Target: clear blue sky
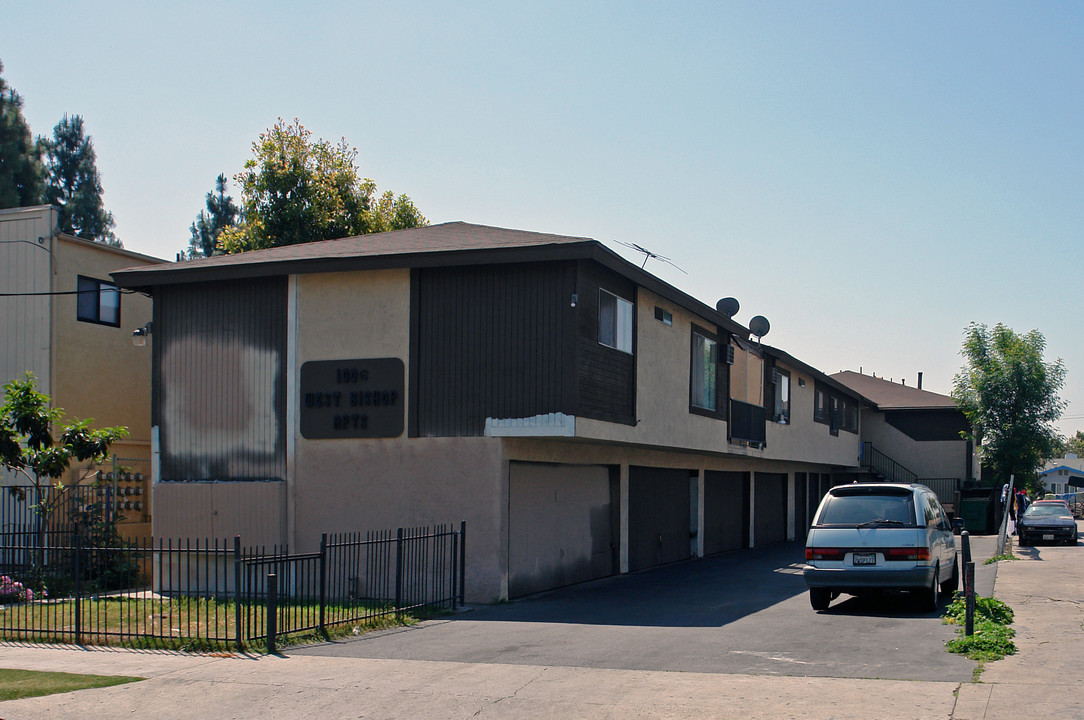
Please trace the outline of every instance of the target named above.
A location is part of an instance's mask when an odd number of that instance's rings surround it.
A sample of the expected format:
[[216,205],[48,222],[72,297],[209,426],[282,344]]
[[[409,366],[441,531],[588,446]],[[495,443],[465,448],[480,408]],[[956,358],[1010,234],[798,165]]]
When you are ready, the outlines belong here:
[[126,248],[170,259],[188,244],[188,231],[218,173],[238,173],[257,135],[280,118],[299,118],[316,136],[357,145],[359,169],[382,189],[408,194],[433,223],[453,220],[598,238],[633,259],[616,241],[638,243],[670,258],[689,274],[652,261],[647,269],[710,304],[727,295],[740,299],[739,322],[761,313],[773,324],[766,341],[829,373],[858,368],[912,384],[923,370],[925,389],[949,393],[964,329],[972,321],[1043,332],[1050,359],[1062,357],[1068,368],[1066,434],[1084,427],[1084,333],[1076,300],[1084,278],[1084,5],[1071,2],[714,2],[150,3],[0,0],[4,78],[21,93],[33,132],[47,135],[64,113],[82,114],[97,151],[107,204]]

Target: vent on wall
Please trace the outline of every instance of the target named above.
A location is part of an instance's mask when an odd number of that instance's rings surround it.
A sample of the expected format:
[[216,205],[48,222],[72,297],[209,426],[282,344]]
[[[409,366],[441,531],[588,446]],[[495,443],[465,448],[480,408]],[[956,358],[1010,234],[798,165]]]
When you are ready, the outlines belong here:
[[728,344],[726,348],[726,356],[725,356],[727,364],[733,365],[735,361],[735,350],[733,345]]
[[654,309],[654,313],[655,319],[668,326],[672,326],[673,320],[672,313],[657,306]]

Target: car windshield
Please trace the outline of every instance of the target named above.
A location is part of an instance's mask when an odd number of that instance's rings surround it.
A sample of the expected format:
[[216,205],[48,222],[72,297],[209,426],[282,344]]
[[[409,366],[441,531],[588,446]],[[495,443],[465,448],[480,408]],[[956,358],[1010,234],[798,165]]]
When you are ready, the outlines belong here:
[[1041,505],[1033,505],[1025,511],[1025,517],[1046,516],[1065,516],[1069,515],[1068,510],[1063,506],[1052,504],[1045,504]]
[[913,526],[915,522],[913,496],[909,493],[905,495],[850,494],[838,496],[830,494],[818,520],[819,525],[900,525]]

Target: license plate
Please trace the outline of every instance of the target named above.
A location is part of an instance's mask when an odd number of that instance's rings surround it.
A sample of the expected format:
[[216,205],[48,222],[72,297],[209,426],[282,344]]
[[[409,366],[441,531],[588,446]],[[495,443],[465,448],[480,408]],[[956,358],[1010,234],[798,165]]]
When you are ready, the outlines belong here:
[[1045,541],[1051,541],[1055,538],[1054,534],[1043,534],[1042,539]]
[[876,554],[871,552],[863,552],[861,553],[853,553],[852,558],[852,565],[876,565]]

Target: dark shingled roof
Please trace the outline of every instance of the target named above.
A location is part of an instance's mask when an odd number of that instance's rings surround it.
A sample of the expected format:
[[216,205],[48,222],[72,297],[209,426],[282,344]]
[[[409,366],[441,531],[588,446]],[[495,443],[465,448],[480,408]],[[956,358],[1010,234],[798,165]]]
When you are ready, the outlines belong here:
[[875,403],[881,410],[926,409],[956,409],[957,405],[953,398],[880,378],[851,371],[843,371],[830,376]]
[[155,286],[199,282],[213,282],[301,273],[341,272],[396,268],[444,267],[488,264],[572,260],[593,260],[627,277],[639,285],[723,327],[741,337],[748,338],[748,330],[716,310],[626,260],[599,242],[589,238],[506,229],[460,222],[451,222],[425,227],[272,248],[156,266],[133,267],[111,273],[115,282],[122,287],[152,292]]

